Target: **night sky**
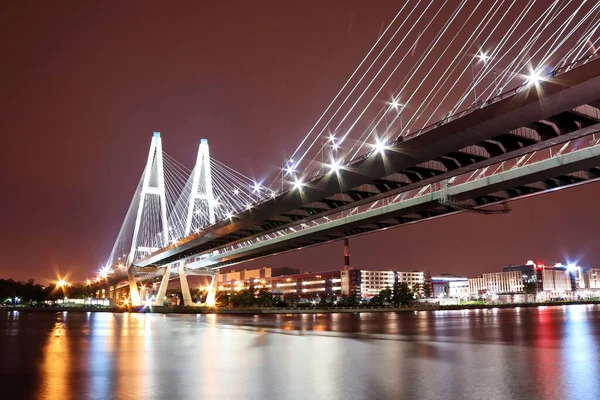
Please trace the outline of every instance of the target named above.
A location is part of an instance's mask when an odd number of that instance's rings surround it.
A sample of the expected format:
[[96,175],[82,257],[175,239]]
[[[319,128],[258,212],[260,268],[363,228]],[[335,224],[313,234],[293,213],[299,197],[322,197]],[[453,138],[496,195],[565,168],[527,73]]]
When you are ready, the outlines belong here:
[[[200,137],[208,138],[212,156],[249,176],[261,177],[273,172],[293,150],[397,11],[399,1],[203,1],[140,1],[110,2],[92,1],[5,1],[0,3],[0,129],[3,145],[0,161],[0,278],[54,280],[58,271],[76,280],[90,276],[106,261],[142,171],[153,131],[162,132],[164,150],[192,168]],[[531,259],[549,262],[579,260],[582,266],[600,266],[598,242],[600,184],[591,184],[513,203],[513,213],[499,216],[459,215],[351,239],[352,265],[368,269],[424,269],[428,271],[474,275]],[[343,262],[341,241],[248,263],[247,268],[261,265],[286,266],[315,271],[340,268]]]

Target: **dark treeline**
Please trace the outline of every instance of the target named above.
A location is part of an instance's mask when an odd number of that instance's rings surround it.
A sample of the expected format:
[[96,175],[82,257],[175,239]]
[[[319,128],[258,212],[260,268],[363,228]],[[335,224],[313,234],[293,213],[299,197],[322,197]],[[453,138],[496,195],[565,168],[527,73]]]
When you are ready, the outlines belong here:
[[75,285],[63,288],[58,288],[54,285],[45,286],[38,284],[32,279],[25,282],[21,281],[15,281],[11,279],[0,279],[0,304],[31,304],[40,303],[46,300],[55,300],[67,296],[70,298],[83,298],[88,296],[90,290],[80,285]]
[[231,308],[277,307],[303,306],[336,307],[354,307],[367,304],[373,306],[379,306],[392,305],[396,307],[409,305],[421,297],[430,295],[429,290],[421,285],[415,285],[411,288],[406,282],[396,282],[393,286],[383,290],[377,295],[371,298],[368,303],[361,302],[359,296],[355,295],[343,295],[339,297],[333,296],[323,296],[317,297],[311,301],[300,302],[300,299],[285,296],[281,297],[272,294],[270,290],[263,288],[258,290],[248,289],[239,290],[232,293],[223,292],[219,292],[216,299],[217,306]]

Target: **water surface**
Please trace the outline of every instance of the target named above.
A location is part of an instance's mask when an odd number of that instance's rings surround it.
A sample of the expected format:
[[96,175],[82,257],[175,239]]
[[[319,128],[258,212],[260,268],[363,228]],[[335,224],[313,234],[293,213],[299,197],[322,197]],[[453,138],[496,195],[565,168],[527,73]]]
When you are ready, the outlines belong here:
[[600,306],[574,305],[560,307],[404,313],[327,314],[319,315],[262,315],[258,316],[149,314],[0,312],[0,398],[103,399],[388,399],[600,399]]

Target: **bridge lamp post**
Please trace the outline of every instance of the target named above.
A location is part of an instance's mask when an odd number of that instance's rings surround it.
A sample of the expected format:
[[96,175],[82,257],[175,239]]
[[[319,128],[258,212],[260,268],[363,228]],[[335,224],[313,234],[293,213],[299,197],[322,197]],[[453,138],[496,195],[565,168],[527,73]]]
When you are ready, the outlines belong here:
[[[400,122],[400,132],[402,132],[402,113],[404,109],[405,105],[399,102],[398,99],[394,98],[391,102],[388,103],[390,106],[387,112],[393,108],[397,113],[398,111],[398,115]],[[386,134],[388,130],[387,113],[386,111],[385,116],[385,118]]]

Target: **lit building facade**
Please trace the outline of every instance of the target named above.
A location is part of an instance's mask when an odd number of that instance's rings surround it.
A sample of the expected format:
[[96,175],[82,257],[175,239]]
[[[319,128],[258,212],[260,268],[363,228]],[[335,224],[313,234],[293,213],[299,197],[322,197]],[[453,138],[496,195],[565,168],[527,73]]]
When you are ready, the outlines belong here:
[[600,269],[598,269],[590,268],[585,271],[585,275],[587,279],[587,287],[592,290],[596,289],[596,290],[600,289]]
[[392,287],[395,281],[396,273],[392,271],[377,271],[361,270],[360,293],[361,297],[371,297],[379,294],[384,289]]
[[574,290],[572,283],[572,275],[566,268],[550,267],[544,267],[542,274],[542,290],[545,292],[556,293],[560,293]]
[[468,278],[455,276],[455,275],[444,274],[439,276],[435,276],[431,278],[432,296],[437,298],[444,297],[451,297],[451,291],[450,282],[461,282],[461,284],[452,284],[453,288],[452,293],[455,294],[460,291],[464,290],[464,288],[469,286]]
[[487,291],[495,294],[516,293],[523,293],[524,289],[523,274],[518,271],[505,271],[507,272],[487,273],[482,275]]
[[448,297],[453,298],[468,298],[470,294],[470,289],[468,279],[452,281],[448,282]]
[[408,284],[412,289],[416,285],[420,285],[421,288],[425,284],[425,280],[426,276],[425,272],[419,271],[406,272],[396,271],[396,278],[397,282],[404,282]]
[[327,271],[329,272],[310,273],[290,275],[257,277],[255,273],[245,274],[245,279],[229,280],[219,282],[218,291],[223,291],[229,293],[246,289],[258,289],[265,288],[271,291],[273,295],[292,301],[305,298],[308,299],[313,299],[325,296],[330,297],[334,296],[338,297],[342,295],[341,278],[341,271]]

